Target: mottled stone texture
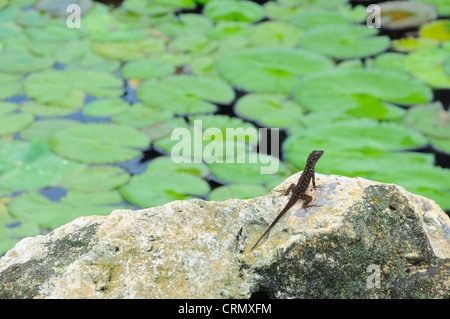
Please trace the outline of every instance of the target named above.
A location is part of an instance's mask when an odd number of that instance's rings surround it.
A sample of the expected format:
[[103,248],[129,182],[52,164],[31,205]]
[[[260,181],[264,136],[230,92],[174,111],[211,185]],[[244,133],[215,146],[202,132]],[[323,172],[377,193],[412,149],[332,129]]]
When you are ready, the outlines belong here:
[[[297,173],[265,196],[247,200],[230,200],[222,202],[208,202],[200,200],[176,201],[163,206],[136,211],[116,210],[108,216],[81,217],[44,236],[23,239],[0,260],[0,298],[249,298],[253,293],[262,291],[274,298],[450,298],[450,219],[433,201],[407,192],[401,187],[369,181],[364,179],[316,174],[317,191],[312,191],[315,206],[302,210],[300,202],[285,215],[253,252],[250,248],[289,200],[283,194],[285,188],[299,178]],[[368,270],[368,266],[380,269],[379,287],[368,288],[368,283],[374,283],[374,273]]]

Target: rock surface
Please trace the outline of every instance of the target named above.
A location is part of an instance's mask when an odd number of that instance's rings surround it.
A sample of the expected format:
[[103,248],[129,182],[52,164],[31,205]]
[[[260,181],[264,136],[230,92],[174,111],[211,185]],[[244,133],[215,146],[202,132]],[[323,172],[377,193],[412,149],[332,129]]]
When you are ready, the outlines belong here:
[[316,174],[317,191],[312,191],[317,206],[302,210],[301,203],[294,206],[278,223],[254,251],[249,250],[289,199],[282,192],[291,183],[297,181],[299,173],[292,176],[265,196],[246,200],[231,200],[220,202],[209,202],[201,200],[177,201],[158,207],[135,211],[117,210],[106,216],[82,217],[56,229],[47,235],[25,238],[0,259],[0,298],[247,298],[258,292],[273,298],[450,298],[450,219],[433,201],[410,193],[395,185],[383,184],[363,179]]

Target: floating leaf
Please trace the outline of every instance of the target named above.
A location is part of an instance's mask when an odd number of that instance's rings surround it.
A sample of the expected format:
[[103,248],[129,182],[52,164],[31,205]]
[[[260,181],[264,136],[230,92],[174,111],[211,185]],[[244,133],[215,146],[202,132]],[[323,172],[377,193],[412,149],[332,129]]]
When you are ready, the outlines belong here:
[[58,157],[53,154],[44,142],[37,140],[27,143],[20,141],[15,140],[7,142],[0,142],[0,148],[2,157],[4,157],[3,163],[0,163],[0,188],[12,190],[29,190],[58,185],[62,178],[70,172],[80,168],[80,164],[72,163]]
[[[217,23],[208,33],[208,36],[212,39],[216,40],[233,39],[235,40],[239,38],[244,38],[252,34],[253,29],[253,25],[245,22],[240,22],[222,21]],[[247,39],[244,40],[247,41]]]
[[208,17],[215,21],[235,21],[254,22],[259,20],[264,17],[264,12],[262,8],[257,4],[250,1],[222,0],[216,0],[208,2],[205,6],[203,13]]
[[150,161],[147,167],[147,172],[153,171],[154,172],[172,172],[187,173],[196,176],[204,178],[208,176],[209,172],[208,166],[202,163],[175,163],[173,159],[169,157],[165,156],[160,156]]
[[[269,188],[271,188],[279,184],[287,177],[288,173],[283,163],[274,157],[262,154],[250,153],[241,153],[233,160],[220,163],[216,162],[208,164],[212,174],[221,181],[240,184],[251,184],[264,185]],[[265,169],[270,170],[270,173],[264,173]]]
[[450,139],[432,138],[430,138],[430,141],[434,148],[439,150],[445,153],[450,154]]
[[385,102],[397,103],[407,105],[426,103],[432,99],[432,93],[430,88],[421,82],[402,73],[375,69],[362,70],[348,69],[337,69],[315,74],[301,80],[295,88],[294,95],[298,102],[313,111],[328,111],[337,110],[346,111],[352,109],[357,109],[372,104],[382,105]]
[[66,189],[71,190],[75,190],[85,192],[103,192],[110,191],[127,183],[131,176],[121,168],[114,166],[103,166],[96,166],[86,167],[82,170],[77,170],[67,174],[61,182],[60,185]]
[[267,194],[268,190],[264,187],[259,185],[251,184],[231,184],[229,185],[221,186],[217,188],[210,192],[208,196],[208,201],[222,201],[230,199],[248,199],[253,198]]
[[304,32],[302,30],[290,24],[278,21],[266,21],[257,24],[253,30],[253,32],[250,37],[251,42],[255,45],[259,46],[263,46],[270,47],[268,46],[285,47],[283,46],[291,47],[296,46],[298,41],[299,36]]
[[0,255],[4,254],[9,250],[13,248],[15,244],[23,238],[26,237],[39,235],[40,231],[39,227],[35,224],[30,222],[23,222],[12,217],[8,213],[6,207],[3,203],[0,203]]
[[0,55],[0,71],[16,73],[25,73],[40,70],[51,67],[54,63],[53,59],[46,57],[38,57],[31,54],[27,51],[23,50],[13,51],[2,52]]
[[129,107],[128,109],[116,115],[112,116],[111,120],[115,123],[125,125],[132,127],[143,127],[150,126],[156,123],[165,122],[174,116],[171,111],[155,109],[140,103]]
[[32,114],[36,116],[46,117],[57,116],[65,116],[74,113],[76,109],[72,106],[64,106],[48,104],[45,104],[29,100],[28,100],[20,104],[20,108],[22,112],[28,113]]
[[332,11],[318,10],[308,10],[299,12],[292,15],[289,20],[292,24],[303,29],[311,29],[319,26],[330,25],[348,24],[352,21],[348,17],[343,14],[339,12]]
[[256,121],[264,126],[271,127],[288,127],[298,125],[305,112],[302,106],[296,102],[292,100],[285,94],[247,94],[238,100],[235,106],[235,111],[241,116]]
[[428,38],[421,38],[408,37],[399,39],[392,40],[391,44],[393,49],[396,51],[403,52],[409,52],[437,46],[439,45],[439,41],[434,39]]
[[53,229],[67,223],[80,216],[99,215],[107,215],[113,210],[125,206],[120,204],[122,200],[121,196],[115,191],[100,193],[83,193],[71,191],[57,203],[49,200],[44,196],[36,192],[31,192],[22,194],[14,199],[9,206],[10,214],[15,218],[38,225],[39,227]]
[[397,71],[401,72],[406,73],[408,72],[405,65],[406,57],[406,55],[399,53],[391,52],[387,52],[385,53],[379,54],[379,55],[375,57],[375,67],[388,70]]
[[113,98],[109,99],[99,99],[91,102],[84,106],[83,113],[89,116],[98,117],[107,117],[116,115],[126,110],[130,107],[130,104],[123,100],[119,98]]
[[47,142],[52,134],[66,128],[77,125],[83,125],[78,121],[67,119],[41,119],[43,120],[36,121],[30,126],[20,132],[20,137],[25,140],[38,139],[42,141]]
[[434,48],[425,49],[409,53],[405,60],[405,66],[414,76],[428,83],[435,88],[450,88],[450,76],[444,71],[443,65],[448,57],[450,56],[450,51],[436,47]]
[[419,27],[428,21],[436,19],[438,14],[436,8],[433,4],[415,2],[393,1],[380,3],[381,23],[382,28],[398,30],[397,29],[415,28]]
[[33,115],[26,113],[10,113],[15,110],[9,106],[17,107],[11,103],[0,102],[0,136],[12,134],[16,133],[23,129],[32,123],[34,118]]
[[11,97],[19,93],[21,89],[22,83],[22,76],[20,75],[1,73],[0,71],[0,99],[3,99]]
[[195,4],[195,0],[154,0],[150,1],[144,0],[128,0],[123,3],[124,9],[137,14],[160,15],[169,13],[174,12],[178,9],[185,8],[192,8]]
[[143,39],[131,41],[103,42],[93,42],[92,45],[93,50],[99,54],[107,58],[121,60],[126,61],[143,59],[152,56],[163,53],[165,48],[165,39],[159,38],[148,37]]
[[191,34],[206,34],[213,26],[213,22],[209,18],[202,15],[190,13],[180,14],[168,21],[160,23],[157,28],[168,35],[173,37]]
[[121,187],[120,191],[123,197],[128,201],[140,207],[149,207],[162,205],[175,200],[184,200],[194,198],[206,194],[209,190],[209,185],[202,179],[196,176],[186,173],[173,172],[155,171],[149,171],[139,175],[134,175],[128,185]]
[[418,1],[422,2],[429,3],[436,5],[439,15],[440,16],[449,16],[450,14],[450,1],[448,0],[412,0],[414,1]]
[[82,106],[84,102],[85,95],[89,94],[100,97],[115,97],[123,94],[123,84],[120,79],[107,73],[91,70],[70,70],[66,71],[47,70],[35,73],[27,77],[24,86],[25,93],[30,97],[35,99],[39,102],[56,104],[69,107],[78,108]]
[[[359,174],[367,174],[359,176],[366,176],[374,171],[373,166],[378,170],[380,164],[374,159],[380,157],[383,153],[416,148],[427,144],[427,139],[420,133],[404,125],[392,123],[380,123],[374,120],[362,119],[356,120],[339,121],[331,124],[308,128],[288,137],[284,143],[283,148],[288,162],[299,169],[313,148],[326,150],[328,156],[321,161],[322,172],[326,174],[340,174],[348,176],[355,176]],[[342,166],[336,166],[336,156],[340,157],[339,161]],[[348,165],[341,163],[348,158],[355,158],[356,160],[349,159]],[[382,164],[382,158],[376,159]],[[407,158],[399,161],[405,161],[411,158]],[[372,162],[368,162],[372,157]],[[357,163],[358,159],[361,163]]]
[[292,89],[296,81],[300,76],[304,76],[322,70],[332,68],[333,64],[330,60],[320,55],[299,49],[285,48],[257,48],[239,51],[223,57],[219,60],[217,66],[221,75],[235,86],[248,91],[252,91],[274,93],[289,93]]
[[86,13],[87,11],[91,9],[92,5],[92,0],[38,0],[35,5],[35,9],[36,8],[41,11],[47,12],[57,17],[65,17],[71,14],[70,12],[67,12],[67,9],[70,4],[74,4],[78,6],[82,14]]
[[138,95],[141,100],[154,107],[169,110],[179,114],[206,113],[214,111],[216,107],[212,102],[226,104],[231,102],[234,98],[234,92],[231,87],[224,82],[218,79],[196,76],[179,75],[177,76],[169,76],[159,81],[153,80],[146,81],[138,88]]
[[150,142],[149,138],[143,133],[139,132],[132,128],[125,126],[113,124],[105,124],[95,124],[79,125],[65,129],[56,133],[50,137],[50,146],[54,151],[62,156],[78,161],[92,163],[114,163],[128,160],[137,156],[142,152],[139,150],[149,146]]
[[450,20],[436,20],[438,21],[433,21],[428,23],[424,25],[419,29],[419,33],[420,37],[427,38],[429,38],[441,41],[446,41],[450,40],[450,27],[449,29]]
[[426,135],[437,138],[445,138],[450,139],[450,112],[445,110],[440,102],[430,104],[426,105],[421,105],[415,106],[409,110],[406,119],[407,123],[409,124]]
[[330,25],[313,28],[301,36],[299,41],[300,47],[331,57],[340,59],[359,58],[370,56],[384,51],[388,49],[390,45],[390,39],[386,36],[380,36],[374,37],[378,33],[377,29],[371,29],[361,25]]
[[129,62],[122,68],[122,76],[125,78],[149,79],[161,77],[174,73],[175,67],[171,63],[165,62],[159,59],[151,58],[152,59],[147,59]]

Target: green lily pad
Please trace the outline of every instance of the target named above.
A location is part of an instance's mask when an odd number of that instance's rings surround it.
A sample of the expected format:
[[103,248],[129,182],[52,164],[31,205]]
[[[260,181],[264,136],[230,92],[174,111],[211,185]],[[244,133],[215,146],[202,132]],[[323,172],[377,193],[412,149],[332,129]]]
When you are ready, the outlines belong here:
[[296,80],[300,77],[333,67],[333,63],[329,59],[317,54],[299,49],[287,48],[257,48],[239,51],[220,58],[217,65],[220,74],[233,85],[243,90],[260,92],[275,93],[289,93],[292,89]]
[[110,98],[108,99],[101,99],[95,100],[87,104],[83,108],[83,113],[89,116],[98,117],[107,117],[116,115],[127,110],[131,105],[122,99],[118,98]]
[[82,38],[84,34],[81,28],[68,28],[65,22],[61,22],[57,23],[52,21],[44,26],[40,27],[26,28],[24,32],[30,40],[35,41],[56,42],[61,43],[76,40]]
[[425,38],[429,38],[434,39],[440,41],[446,41],[450,40],[450,33],[449,26],[450,20],[436,20],[438,21],[433,21],[428,23],[424,25],[419,29],[419,33],[420,37]]
[[430,138],[430,141],[433,147],[445,153],[450,154],[450,139],[434,138]]
[[304,108],[299,104],[291,99],[286,94],[247,94],[238,100],[235,106],[235,112],[244,118],[253,120],[264,126],[271,127],[287,127],[299,125],[300,122],[305,112]]
[[28,76],[25,81],[24,86],[25,93],[30,97],[42,103],[48,103],[75,108],[80,108],[83,104],[86,93],[92,95],[99,97],[116,97],[123,94],[123,84],[120,79],[110,74],[98,71],[90,70],[70,70],[66,71],[46,70],[40,72],[34,73]]
[[41,119],[43,120],[36,121],[31,125],[25,129],[20,132],[20,136],[23,140],[27,140],[38,139],[42,141],[47,142],[52,134],[69,127],[77,125],[82,125],[82,123],[78,121],[67,119]]
[[128,109],[116,115],[112,116],[111,120],[115,123],[129,126],[134,127],[143,127],[150,126],[156,123],[164,122],[168,120],[173,117],[173,113],[171,111],[155,109],[140,103],[129,107]]
[[164,156],[160,156],[152,160],[151,160],[147,166],[147,172],[159,172],[164,171],[162,172],[186,173],[203,178],[207,177],[209,174],[209,169],[207,165],[202,163],[175,163],[171,157]]
[[235,21],[254,22],[259,20],[264,17],[264,12],[261,6],[257,4],[250,1],[222,0],[215,0],[207,3],[204,8],[203,13],[208,17],[215,21]]
[[167,75],[174,74],[175,68],[171,63],[165,62],[159,59],[151,58],[152,59],[147,59],[129,62],[122,68],[122,76],[125,78],[150,79],[162,77]]
[[440,102],[430,104],[426,105],[421,105],[415,106],[409,110],[406,119],[407,123],[418,130],[425,134],[425,135],[437,138],[445,138],[450,139],[450,112],[445,110]]
[[60,185],[66,189],[71,190],[75,190],[83,192],[105,192],[110,191],[127,183],[130,179],[130,175],[120,167],[114,166],[108,166],[102,165],[100,166],[86,166],[81,170],[75,170],[65,176],[61,182]]
[[92,49],[97,53],[107,58],[127,61],[143,59],[163,53],[165,48],[165,38],[160,38],[147,37],[139,40],[127,41],[105,42],[92,42]]
[[282,47],[293,47],[297,45],[298,39],[303,32],[300,28],[284,22],[278,21],[266,21],[257,24],[253,29],[253,33],[251,34],[250,39],[253,45],[271,47],[269,46]]
[[73,113],[77,110],[72,106],[64,106],[48,104],[45,104],[29,100],[21,103],[19,107],[22,112],[28,113],[32,114],[36,116],[46,117],[59,116],[65,116]]
[[16,243],[25,237],[35,236],[40,234],[40,229],[36,224],[29,222],[23,222],[12,217],[8,213],[6,206],[2,203],[0,203],[0,255],[4,254],[9,250],[13,248]]
[[234,92],[231,87],[224,82],[218,79],[197,76],[179,75],[177,76],[169,76],[159,81],[153,80],[148,80],[141,85],[138,90],[138,97],[147,104],[153,107],[169,110],[175,113],[180,114],[207,113],[212,112],[218,108],[212,102],[226,104],[231,102],[234,98]]
[[405,65],[406,57],[406,55],[404,54],[392,52],[387,52],[385,53],[379,54],[379,55],[375,57],[374,62],[375,60],[375,67],[388,70],[397,71],[405,73],[409,72],[408,71]]
[[249,199],[254,198],[260,196],[266,195],[268,191],[265,187],[259,185],[251,184],[228,184],[230,185],[221,186],[217,188],[210,192],[208,196],[208,201],[222,201],[230,199]]
[[22,77],[21,75],[11,74],[1,73],[0,71],[0,99],[5,99],[13,96],[18,94],[21,90],[22,84]]
[[432,92],[429,87],[420,81],[412,78],[403,73],[376,69],[359,70],[355,69],[337,69],[315,74],[301,80],[294,90],[294,95],[297,101],[307,108],[313,111],[324,111],[341,110],[342,112],[353,109],[357,109],[372,104],[382,105],[386,102],[408,105],[426,103],[432,99]]
[[58,132],[51,136],[49,141],[52,150],[64,157],[82,162],[103,164],[104,163],[115,163],[129,160],[141,154],[141,149],[148,147],[150,143],[149,138],[143,133],[139,132],[132,128],[120,125],[103,123],[99,124],[90,124],[73,126]]
[[245,38],[248,36],[250,36],[253,30],[254,26],[251,24],[244,22],[223,21],[219,21],[208,33],[208,35],[211,39],[216,40],[234,39],[235,40],[239,38]]
[[17,105],[10,103],[4,102],[0,102],[0,136],[12,134],[16,133],[28,126],[32,123],[34,118],[33,115],[26,113],[10,113],[17,110]]
[[162,205],[177,200],[182,200],[191,199],[208,193],[210,188],[207,182],[197,176],[187,173],[166,171],[149,171],[139,175],[134,175],[128,185],[124,186],[119,189],[121,194],[127,201],[140,207],[149,207]]
[[54,60],[50,58],[46,57],[39,57],[35,56],[24,50],[18,51],[8,51],[0,53],[0,71],[15,73],[25,73],[45,69],[50,67],[54,64]]
[[106,215],[115,209],[126,208],[121,202],[123,201],[117,191],[104,192],[100,193],[86,193],[71,191],[58,202],[50,201],[44,196],[36,192],[31,192],[22,194],[14,199],[9,205],[9,209],[11,216],[22,221],[29,222],[39,226],[39,227],[53,229],[67,223],[80,216],[99,215]]
[[[250,159],[250,155],[246,153],[238,154],[234,160],[221,163],[216,162],[208,164],[212,174],[218,179],[223,182],[242,184],[249,184],[264,185],[268,188],[271,188],[281,183],[284,179],[288,177],[288,172],[283,163],[274,157],[262,154],[253,153],[255,164]],[[269,174],[263,174],[264,170],[270,168],[274,170]]]
[[79,6],[81,14],[83,14],[90,10],[92,6],[92,0],[38,0],[35,5],[35,8],[41,11],[49,13],[56,17],[65,17],[71,14],[67,12],[67,7],[71,4],[75,4]]
[[213,22],[207,17],[202,15],[190,13],[186,13],[184,14],[180,14],[169,21],[163,22],[158,25],[158,29],[165,33],[167,35],[174,37],[191,34],[206,34],[213,26]]
[[406,68],[416,77],[428,83],[435,88],[450,88],[450,76],[444,71],[443,65],[450,55],[450,51],[442,48],[435,47],[413,52],[407,55],[405,62]]
[[409,52],[438,46],[439,45],[439,41],[434,39],[426,38],[421,38],[408,37],[399,39],[392,40],[391,44],[393,49],[396,51],[403,52]]
[[339,12],[331,11],[319,10],[315,9],[315,10],[302,11],[294,14],[290,17],[289,21],[294,25],[303,29],[311,29],[319,26],[330,25],[349,24],[351,21],[349,17]]
[[15,140],[4,142],[0,143],[0,151],[4,159],[0,166],[0,188],[12,190],[16,191],[21,190],[30,190],[58,185],[62,178],[70,172],[80,168],[80,164],[72,163],[53,154],[46,143],[38,140],[34,140],[30,143]]
[[157,15],[161,15],[176,11],[177,10],[183,8],[192,8],[195,4],[195,0],[154,0],[150,1],[144,0],[126,0],[122,5],[125,9],[136,14]]
[[340,59],[359,58],[375,55],[388,49],[390,45],[389,37],[385,36],[374,36],[378,33],[377,29],[371,29],[361,25],[330,25],[313,28],[301,36],[299,41],[300,47],[331,57]]
[[[426,145],[428,141],[422,134],[404,125],[393,123],[380,123],[376,120],[362,119],[354,120],[341,121],[330,124],[308,128],[288,137],[283,145],[287,161],[296,167],[306,159],[312,149],[321,149],[326,150],[328,156],[321,161],[321,169],[328,168],[324,173],[340,174],[350,176],[355,172],[362,173],[359,171],[354,171],[359,167],[366,164],[366,156],[368,161],[370,156],[379,156],[384,153],[410,149]],[[341,167],[333,167],[330,163],[336,162],[335,156],[337,156],[343,159],[355,157],[362,161],[359,165],[350,160],[348,165],[344,164],[345,168]],[[367,164],[366,170],[371,170],[370,164]],[[336,172],[338,169],[340,173]]]
[[450,14],[450,1],[448,0],[411,0],[413,1],[417,1],[421,2],[430,3],[436,5],[438,12],[439,16],[449,16]]

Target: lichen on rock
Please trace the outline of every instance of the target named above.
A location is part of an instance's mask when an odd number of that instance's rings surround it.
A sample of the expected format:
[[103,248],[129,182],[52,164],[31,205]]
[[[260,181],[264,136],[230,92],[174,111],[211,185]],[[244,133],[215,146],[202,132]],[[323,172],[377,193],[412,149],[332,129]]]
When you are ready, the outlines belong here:
[[[251,247],[284,206],[289,198],[283,195],[286,187],[299,178],[299,173],[292,176],[265,196],[244,200],[230,200],[217,202],[198,200],[175,201],[165,205],[141,210],[117,210],[106,216],[80,217],[44,236],[25,238],[0,259],[0,298],[248,298],[257,292],[263,292],[273,298],[450,298],[450,219],[433,201],[407,192],[399,186],[374,182],[364,179],[316,174],[317,191],[311,190],[315,206],[304,209],[298,203],[279,221],[264,240],[252,252]],[[379,281],[375,286],[370,284],[374,274],[369,271],[374,264],[379,271]]]

